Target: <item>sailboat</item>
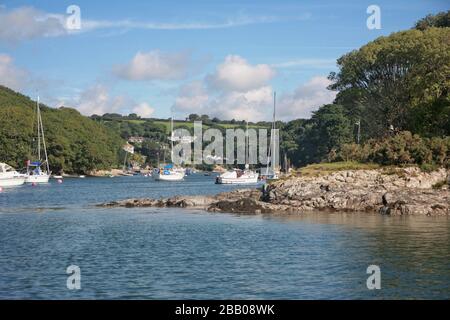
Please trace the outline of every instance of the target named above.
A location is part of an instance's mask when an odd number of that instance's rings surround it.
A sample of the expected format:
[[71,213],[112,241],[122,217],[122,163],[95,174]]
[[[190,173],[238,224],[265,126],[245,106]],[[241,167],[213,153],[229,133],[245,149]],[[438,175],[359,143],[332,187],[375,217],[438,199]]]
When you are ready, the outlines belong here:
[[[48,183],[51,173],[49,167],[48,157],[47,152],[44,133],[42,119],[40,109],[39,97],[38,96],[36,106],[37,128],[37,160],[33,161],[27,160],[27,177],[25,181],[27,183]],[[41,142],[43,149],[44,161],[42,161],[42,157]],[[44,167],[44,170],[41,168]]]
[[248,125],[248,121],[247,126],[245,144],[246,149],[245,158],[246,162],[245,165],[245,169],[243,170],[236,168],[232,170],[227,171],[216,178],[216,184],[253,184],[258,182],[259,173],[253,170],[251,170],[248,162],[249,156],[249,148]]
[[128,153],[133,154],[134,154],[134,146],[127,143],[123,147],[124,152],[125,150],[125,156],[124,160],[123,169],[121,175],[124,176],[133,176],[133,174],[129,172],[129,170],[127,167],[127,159]]
[[[184,179],[185,173],[185,169],[177,167],[173,164],[167,164],[161,167],[155,168],[152,173],[152,177],[157,181],[180,181]],[[173,115],[171,118],[171,135],[170,139],[171,143],[171,159],[173,163],[173,143],[175,139],[173,133],[174,126],[173,125]]]
[[273,111],[273,117],[271,131],[271,135],[270,146],[268,151],[267,160],[267,165],[265,168],[261,168],[261,180],[275,180],[279,178],[276,166],[276,150],[275,152],[276,144],[276,138],[275,134],[276,126],[276,92],[274,92]]

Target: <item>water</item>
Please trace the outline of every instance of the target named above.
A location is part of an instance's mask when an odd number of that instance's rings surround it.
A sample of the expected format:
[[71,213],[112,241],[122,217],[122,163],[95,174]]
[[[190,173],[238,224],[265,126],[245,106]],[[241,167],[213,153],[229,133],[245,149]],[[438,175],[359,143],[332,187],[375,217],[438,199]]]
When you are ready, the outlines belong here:
[[[247,216],[179,209],[138,208],[132,209],[117,208],[109,209],[94,207],[98,203],[131,197],[158,197],[179,194],[209,194],[230,190],[232,186],[214,185],[214,177],[189,176],[185,182],[177,183],[152,182],[148,177],[66,179],[63,184],[52,183],[35,187],[27,186],[4,190],[0,195],[0,298],[65,299],[90,298],[189,299],[382,299],[391,298],[418,299],[450,299],[450,219],[443,217],[395,217],[361,214],[307,214],[300,216]],[[366,268],[373,264],[381,267],[381,290],[368,290],[366,286]],[[68,290],[66,268],[70,265],[78,265],[81,269],[81,290]]]

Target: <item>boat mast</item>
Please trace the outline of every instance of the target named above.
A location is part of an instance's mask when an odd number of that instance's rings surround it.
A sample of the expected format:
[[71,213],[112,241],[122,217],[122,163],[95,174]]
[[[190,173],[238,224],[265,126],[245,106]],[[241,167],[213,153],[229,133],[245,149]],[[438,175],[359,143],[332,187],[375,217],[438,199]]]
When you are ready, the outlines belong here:
[[[270,163],[270,167],[272,167],[274,163],[274,159],[271,158],[275,156],[273,151],[275,140],[274,134],[275,124],[275,119],[276,115],[275,111],[276,105],[276,92],[274,92],[273,109],[273,117],[271,129],[270,138],[270,142],[267,159],[266,170],[266,176],[268,176],[269,172],[269,161]],[[273,174],[275,173],[275,169],[273,166],[272,171],[273,169]]]
[[37,127],[38,145],[37,144],[38,152],[38,161],[42,160],[41,159],[41,155],[40,144],[41,146],[40,139],[40,123],[39,119],[40,115],[39,106],[39,97],[38,95],[36,105],[36,109]]
[[[38,103],[37,107],[38,111],[38,130],[40,125],[41,135],[42,133],[42,139],[44,151],[45,159],[47,170],[47,174],[51,173],[50,172],[49,168],[48,155],[47,153],[45,139],[43,125],[42,119],[40,111],[39,100],[39,96],[38,99]],[[40,147],[39,149],[39,162],[40,160]]]
[[[274,149],[275,147],[275,133],[276,125],[275,121],[276,117],[276,93],[274,90],[274,100],[273,117],[272,130],[273,134],[271,134],[272,139],[271,144],[271,150],[272,148]],[[275,160],[276,154],[275,150],[272,150],[271,151],[271,155],[273,159],[271,159],[271,163],[273,167],[272,170],[273,170],[273,174],[275,174],[275,165],[276,161]]]
[[171,138],[170,136],[171,144],[171,161],[173,164],[173,115],[172,113],[171,120]]
[[248,169],[249,167],[249,151],[250,153],[249,147],[249,143],[248,126],[248,119],[246,122],[246,126],[245,143],[245,168]]

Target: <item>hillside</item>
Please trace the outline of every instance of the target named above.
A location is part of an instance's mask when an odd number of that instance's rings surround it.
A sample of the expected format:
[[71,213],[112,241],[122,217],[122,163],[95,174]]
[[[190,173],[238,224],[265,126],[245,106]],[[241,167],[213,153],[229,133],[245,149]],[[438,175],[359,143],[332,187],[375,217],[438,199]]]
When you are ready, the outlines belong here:
[[[121,132],[122,137],[126,138],[130,136],[145,136],[146,132],[150,128],[154,131],[169,135],[170,133],[170,119],[146,118],[139,118],[136,114],[124,115],[107,113],[102,116],[95,115],[91,116],[92,119],[102,123]],[[174,119],[174,129],[183,128],[189,130],[192,134],[194,126],[194,121],[202,121],[203,129],[216,128],[220,130],[240,128],[246,129],[246,121],[226,120],[220,120],[216,118],[212,121],[206,114],[196,119],[190,119],[182,120]],[[270,128],[271,124],[270,122],[261,122],[255,123],[249,122],[248,126],[255,129],[264,128]]]
[[[118,134],[102,125],[82,115],[76,110],[64,107],[56,109],[41,105],[41,110],[46,138],[50,167],[53,172],[80,173],[95,169],[104,169],[119,164],[119,154],[123,141]],[[31,159],[33,141],[34,137],[33,132],[35,117],[34,113],[36,102],[21,94],[0,85],[0,148],[1,152],[0,161],[8,163],[18,168],[23,168],[25,159]]]

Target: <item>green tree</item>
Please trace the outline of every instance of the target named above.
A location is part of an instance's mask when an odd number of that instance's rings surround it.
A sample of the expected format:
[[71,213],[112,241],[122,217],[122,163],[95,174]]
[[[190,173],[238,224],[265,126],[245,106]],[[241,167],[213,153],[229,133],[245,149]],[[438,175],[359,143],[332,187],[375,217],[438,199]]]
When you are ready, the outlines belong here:
[[419,20],[415,25],[415,28],[419,30],[424,30],[431,27],[450,27],[450,10],[446,12],[441,12],[437,14],[433,15],[432,14],[428,15],[424,18]]
[[[64,171],[69,173],[74,172],[80,173],[95,169],[106,169],[118,165],[118,153],[121,148],[123,141],[118,134],[95,121],[83,116],[76,110],[64,107],[57,109],[51,108],[41,105],[41,110],[49,158],[50,169],[54,172]],[[25,160],[36,158],[35,148],[36,144],[35,102],[23,95],[0,85],[0,149],[2,153],[2,160],[18,168],[24,167]]]
[[331,104],[322,106],[322,107],[315,111],[311,119],[301,124],[297,131],[297,141],[298,148],[295,153],[298,158],[294,159],[294,163],[300,166],[315,162],[319,162],[328,159],[329,154],[340,148],[344,144],[353,141],[352,128],[352,123],[347,115],[342,105]]
[[[450,28],[428,28],[424,31],[416,30],[411,30],[395,33],[387,37],[381,37],[357,50],[352,51],[338,59],[339,72],[331,73],[329,77],[333,82],[329,89],[339,90],[336,102],[346,107],[348,113],[362,118],[362,125],[370,136],[380,136],[386,133],[391,125],[400,130],[415,129],[412,124],[417,123],[417,108],[431,109],[439,100],[444,106],[444,116],[448,117],[449,88],[450,82]],[[449,124],[445,121],[439,125],[445,126]]]

